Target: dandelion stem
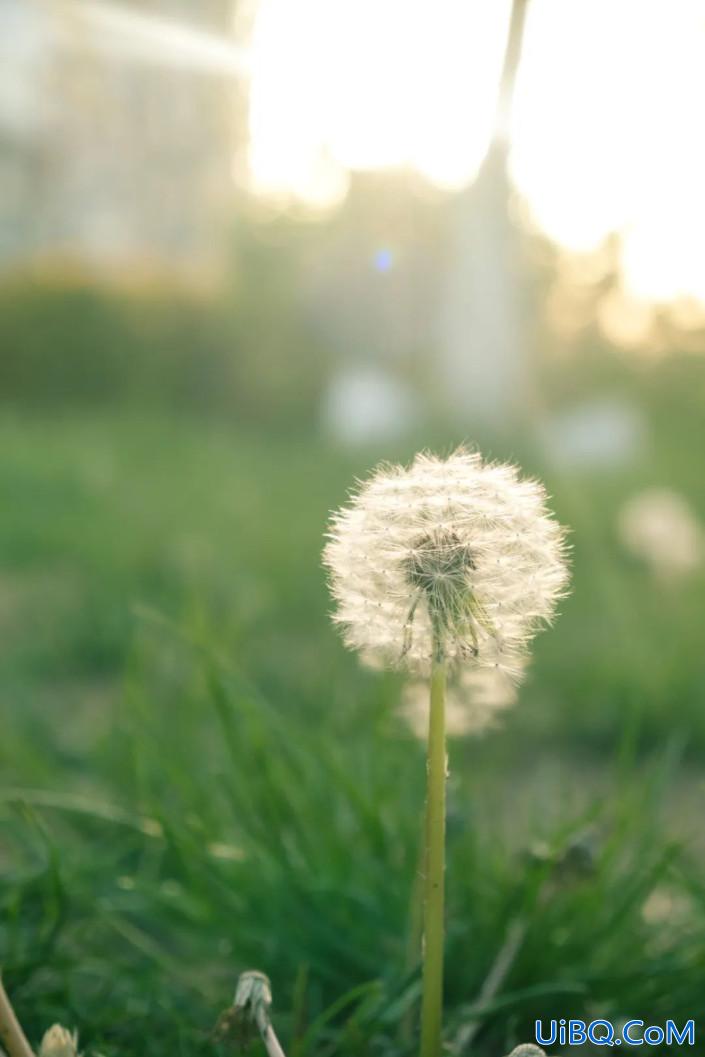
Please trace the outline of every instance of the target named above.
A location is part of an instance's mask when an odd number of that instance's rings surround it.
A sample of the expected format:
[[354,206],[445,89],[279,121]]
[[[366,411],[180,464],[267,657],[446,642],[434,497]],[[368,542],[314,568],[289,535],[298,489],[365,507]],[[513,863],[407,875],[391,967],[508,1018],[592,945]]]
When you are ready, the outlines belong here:
[[18,1021],[0,978],[0,1040],[7,1051],[9,1057],[34,1057],[33,1052]]
[[431,671],[429,728],[427,766],[427,787],[425,841],[424,928],[420,1057],[440,1057],[441,1047],[444,928],[445,811],[446,752],[445,735],[445,711],[446,665],[440,650],[435,648]]
[[285,1057],[285,1056],[278,1039],[270,1023],[268,1024],[262,1033],[262,1039],[269,1057]]

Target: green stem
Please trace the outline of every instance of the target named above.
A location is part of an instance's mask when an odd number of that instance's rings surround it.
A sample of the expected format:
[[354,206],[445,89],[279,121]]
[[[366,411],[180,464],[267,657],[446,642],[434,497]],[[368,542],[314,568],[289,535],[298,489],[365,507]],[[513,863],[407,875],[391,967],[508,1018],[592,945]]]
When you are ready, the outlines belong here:
[[446,666],[440,650],[434,650],[431,674],[429,728],[427,766],[427,787],[425,843],[424,928],[420,1057],[440,1057],[441,1049],[444,931],[445,811],[446,750],[445,737],[445,710]]

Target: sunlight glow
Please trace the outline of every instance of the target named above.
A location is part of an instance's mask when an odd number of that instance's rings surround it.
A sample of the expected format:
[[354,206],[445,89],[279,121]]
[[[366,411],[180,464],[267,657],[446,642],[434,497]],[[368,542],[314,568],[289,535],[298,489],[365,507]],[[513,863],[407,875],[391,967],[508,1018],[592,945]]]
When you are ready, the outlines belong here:
[[418,171],[439,187],[455,190],[472,180],[488,145],[508,24],[510,0],[438,0],[433,6],[426,0],[306,0],[294,5],[287,0],[259,0],[252,37],[252,77],[250,89],[250,166],[253,188],[264,193],[299,196],[315,204],[332,203],[345,193],[348,171],[406,166]]
[[[511,128],[511,175],[533,225],[569,251],[594,252],[610,235],[618,235],[624,295],[640,301],[670,302],[691,297],[705,303],[705,140],[699,133],[705,88],[705,5],[696,0],[530,0]],[[253,189],[266,195],[298,198],[320,206],[332,205],[345,195],[350,170],[411,166],[438,187],[455,191],[471,182],[488,146],[510,10],[509,1],[462,0],[348,0],[258,0],[254,22],[250,100],[250,176]]]
[[194,26],[183,25],[168,18],[102,0],[48,0],[44,6],[53,19],[53,29],[65,45],[86,49],[98,53],[150,64],[224,75],[241,75],[247,72],[247,61],[243,51],[227,38]]
[[[296,199],[315,207],[331,207],[346,195],[351,170],[412,168],[440,189],[458,190],[472,182],[490,143],[512,0],[299,0],[251,0],[242,4],[251,25],[240,48],[234,36],[220,35],[105,0],[45,0],[54,32],[66,46],[87,48],[125,59],[238,77],[249,75],[248,187],[283,203]],[[674,305],[690,326],[700,326],[704,315],[692,305],[705,306],[705,139],[700,133],[705,86],[705,4],[695,0],[530,0],[509,136],[511,176],[531,224],[573,255],[595,253],[616,235],[622,296],[604,310],[611,327],[639,333],[645,304]]]
[[558,243],[573,251],[593,251],[611,234],[619,234],[622,280],[626,293],[637,299],[663,302],[693,296],[705,302],[705,142],[701,133],[703,100],[705,96],[705,6],[698,0],[601,0],[531,0],[512,125],[512,176],[537,227]]

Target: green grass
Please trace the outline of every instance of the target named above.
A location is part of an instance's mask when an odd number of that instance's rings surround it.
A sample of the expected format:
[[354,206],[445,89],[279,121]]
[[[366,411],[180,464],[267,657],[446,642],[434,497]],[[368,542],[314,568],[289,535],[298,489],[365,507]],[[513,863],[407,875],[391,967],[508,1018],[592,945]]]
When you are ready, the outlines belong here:
[[[326,515],[378,453],[343,456],[310,439],[266,439],[226,425],[106,412],[102,415],[25,417],[6,413],[0,421],[0,630],[4,647],[0,655],[0,964],[20,1015],[34,1041],[55,1018],[80,1029],[84,1046],[110,1057],[213,1053],[208,1034],[243,968],[260,967],[273,978],[276,1026],[289,1055],[411,1055],[419,987],[414,920],[424,773],[423,752],[395,716],[401,687],[397,677],[366,672],[345,652],[327,618],[329,604],[318,558]],[[663,395],[653,409],[654,453],[628,471],[567,476],[550,466],[525,436],[492,443],[493,455],[514,457],[546,478],[560,518],[573,527],[575,589],[554,629],[539,638],[531,677],[503,731],[452,744],[450,757],[446,1020],[449,1039],[473,1025],[476,1054],[497,1057],[532,1036],[535,1017],[643,1017],[648,1023],[698,1016],[705,982],[705,908],[699,827],[705,735],[705,658],[701,650],[702,576],[666,594],[619,547],[613,523],[623,496],[649,483],[681,487],[698,504],[699,463],[682,439],[702,413],[696,400],[675,420]],[[496,996],[473,1006],[508,930],[524,938]]]

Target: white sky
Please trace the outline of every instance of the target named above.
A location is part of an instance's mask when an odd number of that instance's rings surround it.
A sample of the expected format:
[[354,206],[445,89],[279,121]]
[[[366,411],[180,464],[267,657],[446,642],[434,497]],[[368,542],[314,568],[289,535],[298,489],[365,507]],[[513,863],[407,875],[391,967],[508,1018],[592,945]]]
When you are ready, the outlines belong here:
[[[589,252],[615,231],[622,236],[623,286],[634,296],[662,302],[691,295],[705,303],[705,138],[701,133],[705,85],[705,3],[701,0],[529,0],[523,60],[519,73],[511,135],[511,174],[536,225],[566,249]],[[344,196],[349,170],[410,166],[444,189],[458,189],[471,181],[486,151],[508,21],[508,0],[300,0],[259,0],[251,43],[250,170],[254,188],[264,194],[290,195],[324,207]]]

